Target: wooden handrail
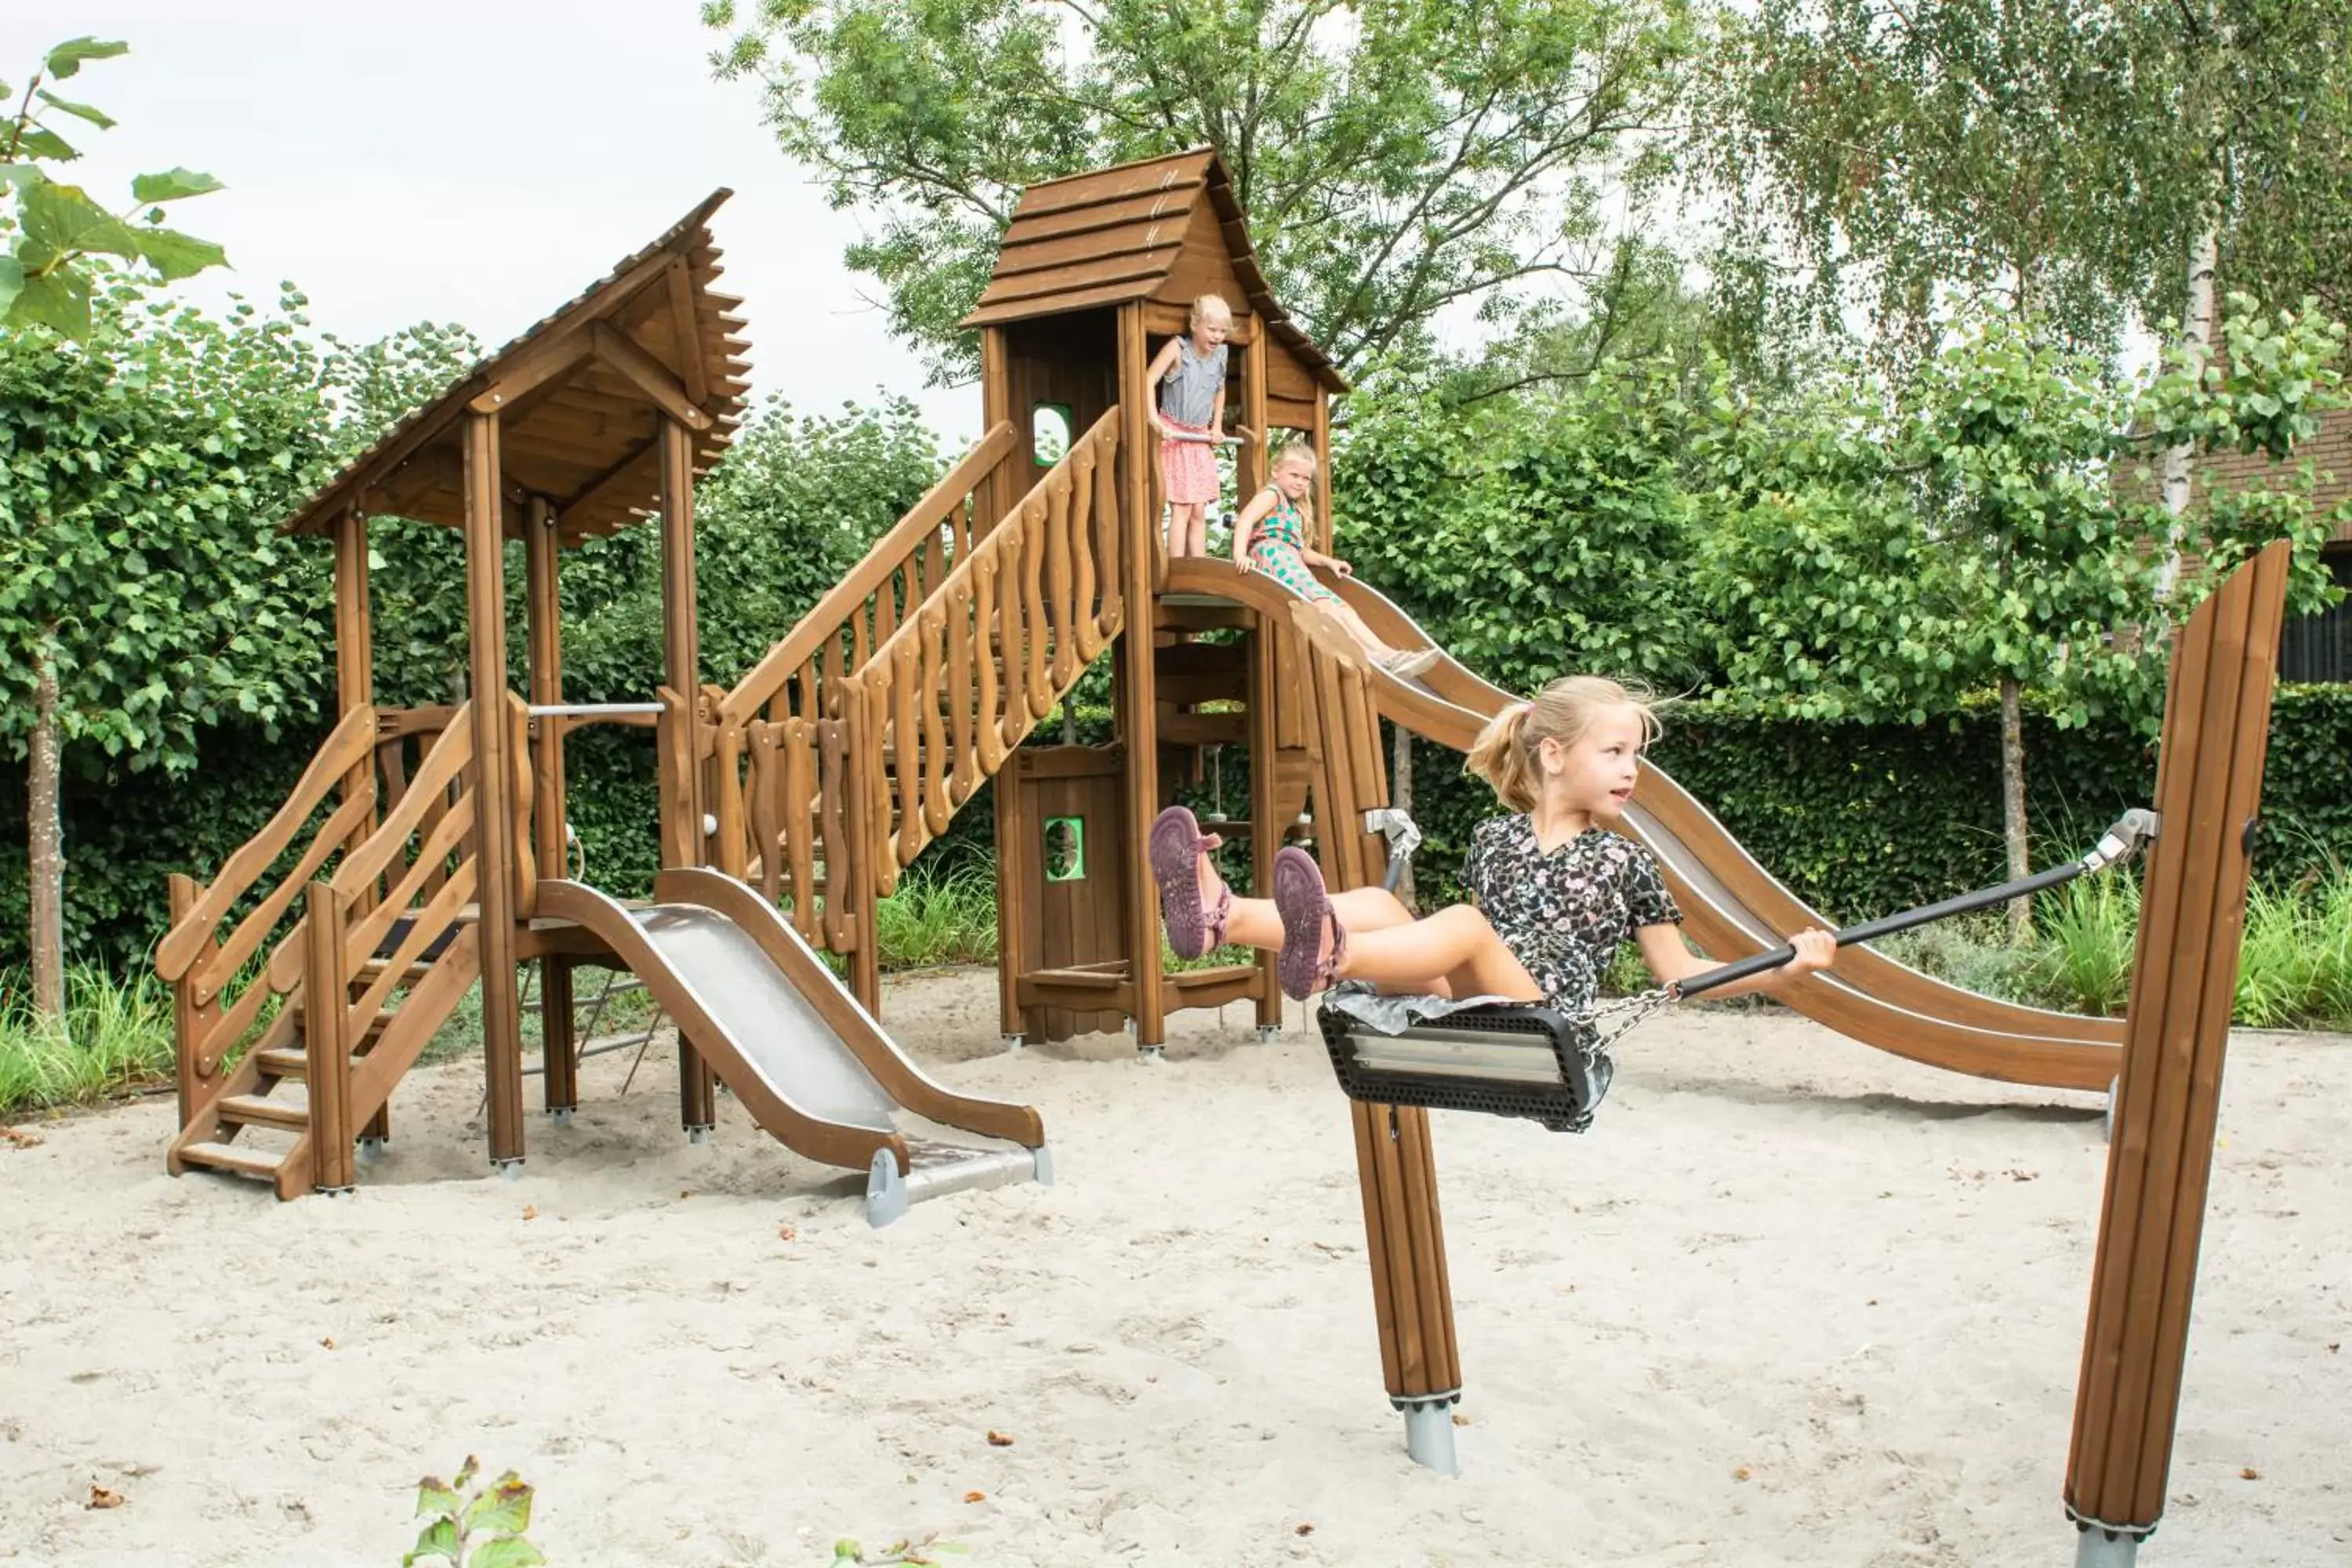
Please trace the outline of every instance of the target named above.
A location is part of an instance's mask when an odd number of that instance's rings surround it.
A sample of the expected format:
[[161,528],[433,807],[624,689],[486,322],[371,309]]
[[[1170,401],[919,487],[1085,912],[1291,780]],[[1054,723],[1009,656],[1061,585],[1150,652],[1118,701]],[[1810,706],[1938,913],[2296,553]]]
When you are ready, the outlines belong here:
[[[1100,526],[1105,509],[1118,506],[1111,462],[1118,451],[1121,411],[1114,406],[1084,433],[984,540],[976,544],[847,680],[852,698],[865,711],[849,806],[860,818],[849,830],[871,847],[858,896],[887,895],[900,869],[940,832],[982,776],[991,775],[1118,629],[1122,614],[1116,554],[1096,563],[1093,555],[1118,549],[1119,529]],[[883,789],[886,756],[895,751],[896,791]]]
[[472,726],[464,720],[468,704],[461,708],[425,757],[402,799],[386,816],[383,824],[364,844],[346,856],[334,879],[335,890],[346,899],[354,899],[391,866],[426,812],[473,760]]
[[865,558],[743,677],[725,699],[718,717],[720,724],[744,725],[761,716],[761,710],[814,658],[825,642],[914,555],[934,541],[950,509],[973,491],[1016,447],[1019,434],[1008,420],[997,424],[895,526],[871,547]]
[[359,707],[348,713],[322,743],[285,803],[257,835],[231,855],[211,884],[198,895],[194,906],[158,942],[154,961],[155,972],[167,983],[183,979],[203,952],[220,920],[290,845],[298,830],[344,776],[366,758],[375,742],[376,713],[372,707]]

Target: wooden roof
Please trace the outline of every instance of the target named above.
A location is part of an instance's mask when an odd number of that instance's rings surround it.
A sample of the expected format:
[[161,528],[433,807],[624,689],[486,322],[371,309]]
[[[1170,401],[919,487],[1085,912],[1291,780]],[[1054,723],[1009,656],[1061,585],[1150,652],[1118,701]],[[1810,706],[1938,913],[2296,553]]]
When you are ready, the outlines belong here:
[[961,326],[994,325],[1155,297],[1167,284],[1196,218],[1214,224],[1252,314],[1331,393],[1345,393],[1349,385],[1325,353],[1291,322],[1274,298],[1255,258],[1246,222],[1221,159],[1214,150],[1203,147],[1033,185],[1024,192],[1005,236],[991,282]]
[[286,531],[326,534],[347,508],[458,527],[464,520],[461,445],[467,411],[500,414],[500,471],[506,531],[518,534],[530,499],[543,498],[555,508],[561,539],[567,544],[628,527],[659,502],[661,423],[674,415],[695,430],[695,469],[705,473],[721,456],[741,417],[748,364],[740,300],[711,288],[722,271],[707,220],[732,194],[722,187],[647,247],[627,257],[590,288],[463,375],[439,397],[403,419],[287,520]]

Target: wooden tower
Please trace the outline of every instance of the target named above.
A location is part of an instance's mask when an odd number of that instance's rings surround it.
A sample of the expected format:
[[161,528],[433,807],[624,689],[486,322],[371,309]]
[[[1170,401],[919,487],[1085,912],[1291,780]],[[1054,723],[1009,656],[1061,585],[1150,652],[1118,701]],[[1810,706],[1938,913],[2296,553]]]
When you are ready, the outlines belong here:
[[[1042,474],[1060,454],[1034,448],[1041,427],[1077,434],[1116,412],[1121,449],[1144,460],[1123,463],[1127,602],[1155,606],[1149,627],[1129,624],[1115,657],[1116,743],[1108,749],[1024,745],[995,788],[1003,1031],[1052,1038],[1131,1020],[1139,1047],[1159,1047],[1169,1011],[1255,997],[1262,1026],[1280,1022],[1272,963],[1165,974],[1145,843],[1151,818],[1171,796],[1172,769],[1192,769],[1199,746],[1234,742],[1252,759],[1249,817],[1223,824],[1228,838],[1248,836],[1256,887],[1267,887],[1280,825],[1299,817],[1305,789],[1306,737],[1276,698],[1274,637],[1289,636],[1240,607],[1168,595],[1162,510],[1145,369],[1163,342],[1186,330],[1192,300],[1220,295],[1234,314],[1226,407],[1238,447],[1234,494],[1245,499],[1265,482],[1265,457],[1282,431],[1328,448],[1330,399],[1348,388],[1328,360],[1282,312],[1256,264],[1243,216],[1222,162],[1212,150],[1198,150],[1030,187],[1017,206],[991,282],[964,324],[980,331],[984,423],[1019,432]],[[1018,467],[1000,469],[988,511],[1009,516],[1026,487]],[[1329,546],[1329,472],[1324,464],[1314,510],[1320,548]],[[1239,631],[1235,640],[1202,640],[1202,632]]]

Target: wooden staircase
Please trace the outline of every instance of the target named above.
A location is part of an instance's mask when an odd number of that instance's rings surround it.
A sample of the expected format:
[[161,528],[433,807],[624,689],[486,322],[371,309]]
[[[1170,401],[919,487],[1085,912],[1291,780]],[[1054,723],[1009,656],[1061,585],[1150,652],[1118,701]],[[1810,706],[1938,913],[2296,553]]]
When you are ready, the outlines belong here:
[[[271,823],[230,858],[211,886],[173,879],[173,926],[157,947],[156,967],[173,993],[183,1128],[166,1154],[173,1175],[198,1168],[268,1182],[280,1199],[352,1186],[353,1141],[382,1120],[394,1088],[480,974],[473,727],[467,707],[451,711],[411,778],[395,763],[383,771],[396,793],[377,824],[379,714],[364,706],[345,716]],[[259,877],[294,847],[304,826],[339,792],[343,802],[314,833],[285,879],[260,893]],[[520,908],[528,909],[534,871],[526,854],[518,868]],[[519,741],[527,719],[519,700],[505,699]],[[252,908],[224,938],[219,930],[235,908]]]
[[[304,993],[299,986],[285,1001],[263,1037],[243,1056],[169,1147],[166,1168],[175,1176],[195,1167],[268,1182],[282,1201],[313,1190],[312,1117],[309,1089],[311,1042],[305,1031]],[[351,1045],[341,1076],[348,1081],[383,1084],[383,1097],[372,1102],[354,1097],[345,1119],[350,1126],[365,1128],[383,1112],[391,1087],[415,1062],[478,974],[478,946],[468,926],[436,961],[405,964],[395,978],[403,997],[398,1006],[381,1011]],[[387,963],[365,965],[351,978],[353,991],[364,991],[390,971]]]

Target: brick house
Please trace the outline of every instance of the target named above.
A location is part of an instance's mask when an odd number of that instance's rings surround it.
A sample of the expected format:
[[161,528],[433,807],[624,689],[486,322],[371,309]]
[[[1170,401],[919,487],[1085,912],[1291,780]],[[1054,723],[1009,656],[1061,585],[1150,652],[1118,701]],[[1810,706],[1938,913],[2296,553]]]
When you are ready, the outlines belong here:
[[[2281,639],[2280,677],[2286,681],[2352,682],[2352,599],[2347,599],[2329,612],[2290,619]],[[2311,461],[2319,477],[2314,502],[2321,511],[2333,508],[2352,492],[2352,408],[2330,410],[2323,416],[2320,432],[2297,450],[2294,462]],[[2279,466],[2263,454],[2213,454],[2200,464],[2194,479],[2200,492],[2215,486],[2235,490],[2263,487]],[[2323,552],[2338,586],[2352,590],[2352,520],[2341,525]]]

